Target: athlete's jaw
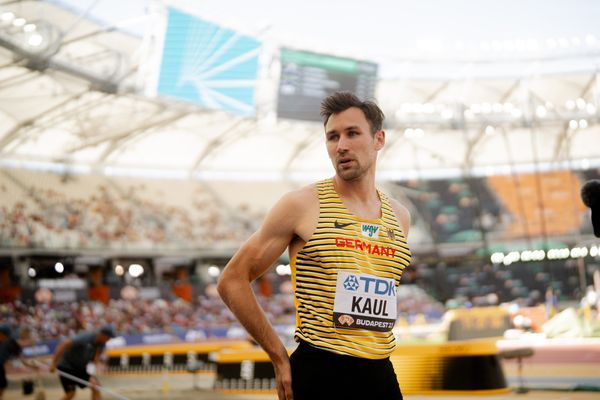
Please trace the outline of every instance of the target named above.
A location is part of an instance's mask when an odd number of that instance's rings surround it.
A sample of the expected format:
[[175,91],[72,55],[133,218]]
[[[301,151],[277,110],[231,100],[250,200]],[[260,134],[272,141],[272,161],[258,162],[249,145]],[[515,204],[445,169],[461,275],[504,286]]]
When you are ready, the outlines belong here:
[[353,157],[345,156],[336,158],[335,167],[338,176],[345,180],[353,180],[361,176],[362,171],[361,166],[357,159]]

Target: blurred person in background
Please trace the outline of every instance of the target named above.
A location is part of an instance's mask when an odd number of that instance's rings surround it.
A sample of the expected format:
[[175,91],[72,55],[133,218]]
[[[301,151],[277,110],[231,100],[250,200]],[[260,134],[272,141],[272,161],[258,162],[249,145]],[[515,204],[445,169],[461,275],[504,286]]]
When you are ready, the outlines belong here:
[[[359,99],[349,92],[338,92],[322,100],[321,111],[324,123],[326,148],[335,170],[335,176],[284,195],[269,212],[259,230],[243,245],[226,266],[218,282],[218,290],[224,301],[246,329],[268,354],[274,366],[279,400],[325,398],[361,399],[372,398],[391,400],[402,399],[398,381],[389,358],[396,345],[392,329],[397,318],[396,289],[411,257],[406,241],[411,218],[406,208],[377,189],[375,185],[376,162],[378,153],[385,146],[384,115],[376,103]],[[269,269],[287,248],[290,256],[296,306],[296,328],[294,336],[299,345],[290,356],[257,300],[250,284]]]
[[4,365],[10,358],[19,358],[24,365],[30,368],[37,370],[37,366],[32,362],[25,360],[22,356],[22,348],[32,344],[31,331],[25,327],[18,329],[18,332],[14,332],[9,325],[4,324],[0,326],[0,400],[3,398],[3,393],[8,384]]
[[[102,398],[99,389],[98,391],[99,382],[96,376],[97,367],[102,353],[106,344],[110,339],[115,337],[115,333],[111,325],[106,325],[96,331],[78,333],[74,338],[62,341],[56,348],[50,368],[50,372],[54,372],[57,368],[60,376],[60,381],[65,393],[62,400],[69,400],[73,399],[76,393],[76,386],[83,388],[87,386],[91,389],[91,396],[92,400],[98,400]],[[89,385],[77,381],[63,374],[67,374],[75,377],[82,381],[90,383]]]

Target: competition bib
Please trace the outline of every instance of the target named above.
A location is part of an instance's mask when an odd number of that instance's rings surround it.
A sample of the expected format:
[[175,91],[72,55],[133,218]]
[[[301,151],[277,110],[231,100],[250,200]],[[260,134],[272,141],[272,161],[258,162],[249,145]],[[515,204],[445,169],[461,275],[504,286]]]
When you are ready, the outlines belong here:
[[342,328],[365,329],[375,331],[390,331],[395,325],[397,314],[397,303],[395,279],[378,277],[372,275],[338,271],[333,313],[334,326]]

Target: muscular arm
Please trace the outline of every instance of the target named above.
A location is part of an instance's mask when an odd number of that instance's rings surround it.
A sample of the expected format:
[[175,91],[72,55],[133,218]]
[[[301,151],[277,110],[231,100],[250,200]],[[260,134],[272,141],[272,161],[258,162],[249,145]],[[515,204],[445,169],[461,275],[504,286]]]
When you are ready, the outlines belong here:
[[256,340],[269,356],[274,365],[278,381],[278,392],[280,399],[291,399],[291,375],[287,351],[258,303],[250,284],[265,272],[285,250],[298,235],[298,227],[302,219],[302,196],[295,192],[284,196],[267,215],[262,226],[239,250],[229,262],[221,275],[217,287],[219,293],[224,301],[252,337]]

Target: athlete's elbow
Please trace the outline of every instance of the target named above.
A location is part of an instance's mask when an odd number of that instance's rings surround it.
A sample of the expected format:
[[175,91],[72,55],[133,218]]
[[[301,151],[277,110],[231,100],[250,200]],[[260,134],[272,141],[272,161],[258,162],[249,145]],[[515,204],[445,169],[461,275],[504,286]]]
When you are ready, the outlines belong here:
[[236,279],[235,275],[230,273],[230,271],[226,268],[219,277],[216,288],[221,298],[226,302],[233,292],[235,292],[236,283]]
[[229,283],[228,279],[223,275],[221,275],[218,280],[216,285],[217,291],[219,295],[224,300],[227,296],[228,291]]

